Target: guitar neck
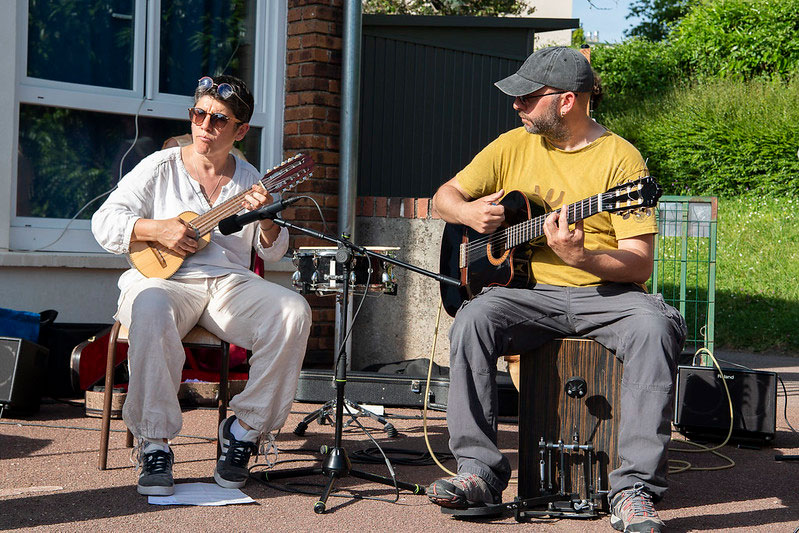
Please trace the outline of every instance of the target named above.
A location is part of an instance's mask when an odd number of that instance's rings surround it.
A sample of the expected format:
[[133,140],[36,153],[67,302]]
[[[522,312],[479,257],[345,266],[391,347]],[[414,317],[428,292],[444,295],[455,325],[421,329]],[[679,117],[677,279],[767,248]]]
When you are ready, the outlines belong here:
[[[507,240],[507,248],[514,247],[523,243],[538,239],[544,235],[543,226],[546,219],[551,213],[547,213],[506,228],[503,232]],[[602,211],[606,210],[603,204],[603,194],[599,194],[574,203],[566,206],[568,223],[571,224],[589,217]],[[559,212],[564,208],[562,207],[554,212]]]

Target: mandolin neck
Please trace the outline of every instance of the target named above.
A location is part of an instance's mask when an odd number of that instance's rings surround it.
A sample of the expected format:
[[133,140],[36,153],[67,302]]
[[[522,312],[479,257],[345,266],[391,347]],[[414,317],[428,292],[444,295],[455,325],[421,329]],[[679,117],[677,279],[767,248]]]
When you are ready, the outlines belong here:
[[[249,188],[222,203],[203,214],[198,216],[188,223],[197,231],[198,237],[204,236],[212,231],[218,224],[221,220],[237,213],[242,209],[241,203],[249,190]],[[259,182],[263,185],[263,179]]]

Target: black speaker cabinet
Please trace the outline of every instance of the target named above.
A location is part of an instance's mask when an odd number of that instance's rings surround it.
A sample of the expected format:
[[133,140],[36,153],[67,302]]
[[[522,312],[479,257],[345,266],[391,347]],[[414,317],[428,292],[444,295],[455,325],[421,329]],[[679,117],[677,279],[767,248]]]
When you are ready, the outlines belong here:
[[519,442],[519,468],[518,495],[523,499],[562,491],[569,494],[578,494],[580,499],[593,500],[599,509],[607,510],[605,493],[608,489],[608,473],[620,465],[617,448],[618,419],[620,410],[620,387],[623,371],[621,362],[610,351],[595,341],[583,339],[556,339],[529,353],[521,355],[520,365]]
[[[677,388],[674,423],[678,430],[687,436],[721,441],[727,435],[730,425],[730,408],[726,393],[719,374],[715,367],[678,366]],[[776,431],[776,407],[777,377],[775,372],[742,370],[733,368],[722,368],[732,402],[733,412],[733,429],[731,441],[757,441],[768,443],[774,439]]]
[[28,412],[35,412],[39,408],[47,361],[48,350],[39,345],[20,338],[0,337],[0,408],[8,408],[15,411]]

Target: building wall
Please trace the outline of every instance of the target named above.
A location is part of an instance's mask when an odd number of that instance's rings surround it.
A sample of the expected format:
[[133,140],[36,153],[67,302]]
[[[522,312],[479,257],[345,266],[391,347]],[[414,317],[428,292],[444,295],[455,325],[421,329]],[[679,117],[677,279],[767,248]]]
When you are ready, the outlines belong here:
[[[428,358],[433,348],[436,322],[440,325],[435,343],[435,359],[438,364],[448,366],[449,344],[447,334],[453,320],[442,309],[439,321],[439,284],[434,278],[394,265],[392,272],[397,282],[397,295],[369,293],[355,321],[352,348],[352,366],[355,371],[374,364],[388,363],[410,359]],[[444,222],[431,212],[430,198],[407,199],[403,198],[363,197],[358,199],[356,221],[358,234],[363,245],[399,247],[395,253],[397,259],[428,271],[438,272],[439,248]],[[361,296],[353,297],[354,308],[360,304]]]
[[[13,0],[0,2],[0,46],[3,52],[0,56],[0,71],[6,74],[8,91],[0,91],[0,109],[5,117],[12,117],[14,126],[0,129],[0,307],[33,312],[54,309],[58,312],[58,321],[76,323],[112,323],[118,297],[117,278],[129,267],[126,258],[105,253],[97,246],[97,253],[70,253],[9,251],[12,198],[15,194],[16,156],[14,149],[16,141],[18,114],[14,91],[18,81],[17,61],[24,50],[19,50],[17,17],[25,8],[25,2]],[[266,278],[289,287],[293,267],[289,258],[267,267]],[[278,73],[279,83],[283,83],[282,73]]]
[[[319,210],[306,200],[283,212],[286,219],[319,232],[336,234],[338,199],[339,129],[341,102],[341,63],[343,4],[341,0],[290,0],[288,6],[288,24],[284,148],[287,157],[300,152],[308,154],[315,162],[314,177],[301,185],[298,191],[313,198],[319,206]],[[307,350],[306,365],[330,367],[334,346],[336,315],[334,297],[307,295],[313,311],[313,324]],[[311,246],[326,246],[330,244],[293,231],[292,247]],[[320,211],[327,224],[320,220]]]
[[[12,192],[12,179],[15,161],[13,154],[15,128],[5,127],[0,129],[0,253],[9,246],[10,239],[9,234],[10,227]],[[0,2],[0,48],[3,52],[0,56],[0,69],[7,77],[7,87],[14,88],[16,84],[16,45],[17,39],[16,24],[17,2]],[[13,90],[0,91],[0,113],[6,117],[13,117],[14,123],[18,120],[14,94]]]
[[[527,4],[536,9],[530,17],[547,18],[572,18],[573,6],[573,0],[527,0]],[[543,46],[556,45],[562,45],[567,46],[571,45],[571,36],[572,30],[559,30],[538,34],[535,36],[535,47],[538,48]]]

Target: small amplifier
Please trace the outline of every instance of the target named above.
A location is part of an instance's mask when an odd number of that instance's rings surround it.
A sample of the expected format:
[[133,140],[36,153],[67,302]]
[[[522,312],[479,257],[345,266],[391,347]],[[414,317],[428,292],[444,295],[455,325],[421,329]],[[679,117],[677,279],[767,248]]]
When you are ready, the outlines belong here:
[[[678,366],[674,418],[674,424],[680,432],[689,437],[696,437],[711,440],[720,440],[727,436],[730,426],[730,406],[720,374],[715,367],[693,366]],[[776,433],[776,408],[777,376],[775,372],[743,370],[732,368],[722,368],[732,404],[733,420],[732,441],[757,441],[763,444],[772,442]]]

